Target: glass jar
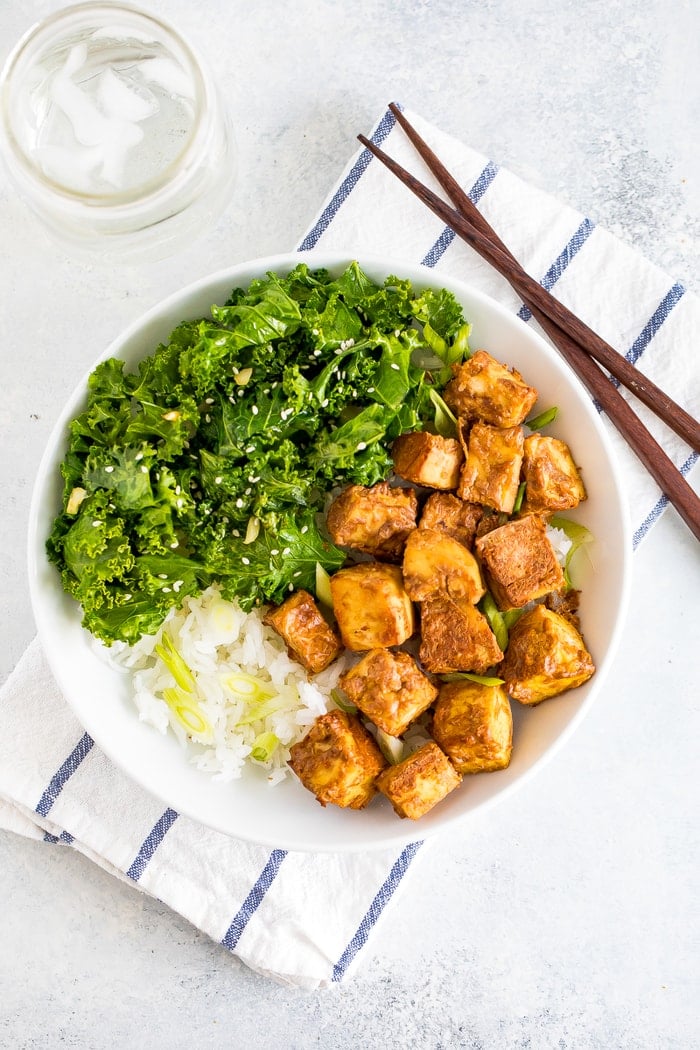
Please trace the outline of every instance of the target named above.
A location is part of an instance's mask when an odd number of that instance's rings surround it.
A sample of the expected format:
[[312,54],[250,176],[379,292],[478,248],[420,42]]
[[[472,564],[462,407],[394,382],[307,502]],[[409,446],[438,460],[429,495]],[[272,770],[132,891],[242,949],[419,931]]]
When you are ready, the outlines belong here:
[[163,257],[213,224],[228,203],[235,174],[233,138],[229,118],[209,72],[186,42],[169,25],[132,6],[105,2],[80,4],[60,10],[29,30],[14,48],[0,77],[0,143],[8,172],[15,186],[49,231],[67,250],[111,261],[116,257],[128,260]]

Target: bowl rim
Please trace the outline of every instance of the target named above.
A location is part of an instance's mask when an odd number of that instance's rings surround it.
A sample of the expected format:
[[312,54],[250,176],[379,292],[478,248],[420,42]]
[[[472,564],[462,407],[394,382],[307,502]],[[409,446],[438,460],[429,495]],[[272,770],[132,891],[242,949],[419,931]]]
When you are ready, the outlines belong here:
[[[120,331],[91,364],[69,396],[53,426],[39,464],[31,498],[27,538],[27,562],[31,602],[39,637],[52,673],[70,709],[110,761],[139,786],[182,815],[226,835],[263,846],[305,852],[354,852],[401,847],[445,833],[449,829],[465,828],[469,820],[508,799],[551,761],[571,738],[599,694],[617,651],[628,609],[631,586],[632,532],[624,482],[617,456],[591,398],[576,375],[543,336],[492,297],[464,281],[421,264],[365,252],[314,249],[275,254],[241,262],[211,272],[167,295]],[[287,842],[280,842],[279,836],[258,828],[253,835],[226,826],[220,821],[208,819],[181,798],[176,799],[133,770],[123,754],[100,735],[98,719],[76,710],[66,667],[57,656],[51,641],[51,623],[39,583],[39,568],[47,537],[39,534],[40,506],[51,472],[62,457],[66,428],[84,401],[88,377],[100,362],[115,355],[149,325],[163,319],[180,303],[192,298],[211,287],[245,282],[269,272],[286,272],[301,262],[313,269],[339,270],[356,259],[363,268],[407,278],[418,288],[423,278],[426,286],[451,288],[492,315],[523,331],[577,390],[577,398],[599,438],[615,485],[615,510],[619,517],[621,563],[619,596],[613,626],[605,651],[584,700],[556,737],[534,761],[507,784],[467,810],[427,824],[396,820],[396,828],[380,838],[358,832],[349,841],[336,837],[329,843],[320,820],[318,836],[298,841],[292,834]]]

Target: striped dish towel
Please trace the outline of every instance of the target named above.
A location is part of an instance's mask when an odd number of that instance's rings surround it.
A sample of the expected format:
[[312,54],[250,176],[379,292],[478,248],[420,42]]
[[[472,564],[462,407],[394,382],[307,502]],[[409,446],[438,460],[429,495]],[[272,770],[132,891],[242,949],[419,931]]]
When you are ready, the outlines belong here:
[[[38,642],[34,640],[0,694],[0,827],[79,850],[106,870],[163,901],[258,972],[296,986],[314,988],[343,980],[355,968],[371,933],[422,849],[419,841],[405,848],[362,855],[296,854],[235,841],[176,814],[133,784],[107,760],[74,718],[56,688]],[[589,220],[409,113],[409,119],[449,166],[526,269],[696,416],[700,409],[700,366],[692,351],[700,324],[700,303],[679,285]],[[437,268],[494,296],[530,323],[530,316],[505,282],[424,208],[364,149],[353,158],[300,248],[322,247],[360,255],[380,254]],[[610,428],[626,476],[637,545],[662,513],[666,502],[626,446]],[[388,111],[374,128],[373,139],[431,185],[432,181]],[[639,406],[635,407],[681,470],[688,474],[697,457]]]

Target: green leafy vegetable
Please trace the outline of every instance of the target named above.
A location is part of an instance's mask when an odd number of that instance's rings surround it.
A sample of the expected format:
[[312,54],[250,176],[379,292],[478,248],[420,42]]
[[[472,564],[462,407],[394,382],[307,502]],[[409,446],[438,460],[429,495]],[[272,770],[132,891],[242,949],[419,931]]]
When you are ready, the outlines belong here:
[[[145,633],[156,633],[170,608],[217,580],[225,597],[238,600],[245,611],[264,602],[279,602],[295,588],[315,589],[317,563],[328,573],[341,566],[345,555],[321,533],[319,521],[328,491],[346,483],[372,484],[389,476],[392,465],[388,449],[399,434],[434,422],[445,431],[451,422],[434,389],[449,378],[451,365],[467,356],[469,328],[453,295],[445,290],[414,291],[409,281],[392,276],[375,284],[354,261],[338,276],[300,264],[288,275],[269,274],[233,291],[227,303],[212,307],[210,317],[183,321],[131,374],[114,358],[100,364],[89,378],[86,408],[72,423],[63,465],[64,499],[46,546],[61,575],[64,587],[82,605],[84,625],[102,640],[134,642]],[[438,367],[420,367],[427,354]]]

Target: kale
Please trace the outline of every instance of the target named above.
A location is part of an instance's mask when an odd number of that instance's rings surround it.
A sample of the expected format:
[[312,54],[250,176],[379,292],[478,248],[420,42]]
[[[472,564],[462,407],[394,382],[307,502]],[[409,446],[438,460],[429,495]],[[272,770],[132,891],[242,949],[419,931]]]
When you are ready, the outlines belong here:
[[[82,605],[84,626],[104,641],[132,641],[157,630],[170,608],[217,581],[226,597],[238,600],[244,609],[281,600],[295,587],[315,588],[316,563],[333,572],[346,556],[323,535],[322,512],[330,489],[349,483],[371,485],[391,474],[391,442],[402,432],[435,424],[435,390],[449,374],[449,366],[468,354],[466,325],[459,304],[448,291],[416,293],[408,281],[393,276],[376,285],[354,261],[339,277],[300,264],[284,277],[271,273],[233,291],[225,304],[212,307],[210,318],[186,320],[131,373],[115,358],[102,362],[89,377],[86,408],[70,425],[70,439],[61,468],[64,481],[63,505],[47,542],[48,556],[60,571],[64,588]],[[440,358],[438,372],[427,373],[420,360]]]

